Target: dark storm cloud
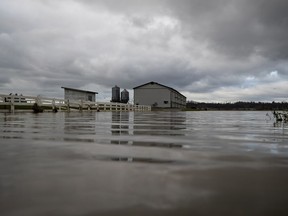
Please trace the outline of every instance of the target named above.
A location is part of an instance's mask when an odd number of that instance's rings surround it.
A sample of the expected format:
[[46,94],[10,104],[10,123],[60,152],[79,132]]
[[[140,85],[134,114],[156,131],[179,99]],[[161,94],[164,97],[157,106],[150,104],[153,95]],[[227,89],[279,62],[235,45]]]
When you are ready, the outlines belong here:
[[196,37],[200,40],[208,41],[212,49],[214,49],[218,52],[231,56],[240,57],[246,57],[253,54],[259,54],[271,58],[287,58],[287,44],[288,40],[286,36],[288,32],[288,15],[286,11],[288,5],[288,1],[284,0],[268,1],[270,0],[236,0],[232,1],[228,0],[186,0],[174,1],[170,0],[168,4],[172,5],[171,11],[182,20],[191,37]]
[[0,76],[0,86],[4,86],[5,84],[10,83],[10,79],[8,73],[4,74],[6,73],[1,73]]
[[287,60],[288,56],[288,39],[286,35],[288,34],[288,13],[287,15],[288,2],[284,0],[266,1],[260,0],[258,4],[255,8],[255,13],[258,15],[260,24],[262,25],[264,30],[263,33],[263,53],[269,57],[273,58],[275,60],[279,59],[283,59]]
[[[111,10],[128,15],[141,13],[152,16],[156,14],[166,14],[175,16],[182,21],[184,36],[196,38],[200,41],[208,41],[211,48],[221,53],[238,57],[246,57],[253,54],[259,54],[271,58],[287,58],[288,48],[288,40],[286,36],[288,33],[288,15],[287,11],[288,5],[288,1],[284,0],[277,0],[273,1],[267,0],[196,0],[180,0],[176,1],[172,0],[148,1],[122,0],[123,1],[106,0],[100,2],[106,7]],[[133,21],[136,25],[143,26],[150,20],[147,17],[144,19],[139,16],[134,18]],[[89,3],[96,2],[87,0],[86,3]]]
[[259,100],[283,99],[283,93],[275,94],[267,91],[271,86],[278,87],[279,91],[287,90],[288,66],[287,62],[288,52],[287,29],[288,17],[286,10],[288,2],[284,0],[162,0],[68,0],[58,1],[54,0],[38,1],[34,0],[14,1],[2,0],[0,4],[0,92],[17,88],[28,93],[36,91],[55,93],[60,96],[62,92],[61,86],[68,86],[76,88],[89,88],[89,90],[108,92],[110,88],[116,84],[129,89],[150,81],[156,81],[170,86],[186,94],[188,99],[207,100],[218,99],[223,100],[251,99],[254,92]]

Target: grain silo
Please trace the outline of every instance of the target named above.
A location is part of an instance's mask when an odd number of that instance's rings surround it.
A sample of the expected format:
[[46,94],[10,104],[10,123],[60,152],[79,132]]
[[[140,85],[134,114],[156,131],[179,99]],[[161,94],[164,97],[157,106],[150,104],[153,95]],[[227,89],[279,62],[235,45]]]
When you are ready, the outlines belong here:
[[120,89],[116,84],[112,89],[112,98],[111,102],[120,102]]
[[124,103],[128,103],[129,99],[129,93],[125,88],[121,93],[121,102]]

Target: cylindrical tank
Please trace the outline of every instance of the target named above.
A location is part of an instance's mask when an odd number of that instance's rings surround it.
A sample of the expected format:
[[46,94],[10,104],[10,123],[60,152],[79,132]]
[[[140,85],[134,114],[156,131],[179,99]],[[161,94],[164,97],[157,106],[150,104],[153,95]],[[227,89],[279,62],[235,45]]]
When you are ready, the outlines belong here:
[[124,103],[128,103],[129,99],[129,93],[125,88],[121,93],[121,102]]
[[116,84],[112,89],[112,100],[110,101],[115,102],[120,102],[120,89]]

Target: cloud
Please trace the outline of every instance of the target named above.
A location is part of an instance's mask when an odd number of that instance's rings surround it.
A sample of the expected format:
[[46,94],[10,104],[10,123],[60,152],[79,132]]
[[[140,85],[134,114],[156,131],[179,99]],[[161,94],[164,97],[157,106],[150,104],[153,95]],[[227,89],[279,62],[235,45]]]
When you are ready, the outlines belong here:
[[172,13],[184,22],[190,37],[196,37],[200,40],[208,41],[210,48],[218,52],[237,58],[246,57],[255,54],[264,55],[270,58],[277,57],[287,59],[287,36],[288,26],[288,16],[285,9],[288,5],[288,2],[284,0],[268,1],[270,0],[257,0],[253,1],[245,0],[208,0],[204,1],[198,0],[188,0],[176,1],[170,0],[169,2],[172,6]]
[[[4,0],[0,2],[0,91],[4,93],[14,91],[30,94],[37,92],[49,96],[63,96],[61,86],[84,88],[104,94],[102,98],[107,98],[111,87],[116,84],[129,89],[152,80],[172,87],[186,94],[189,100],[210,100],[214,99],[234,101],[240,99],[270,100],[283,99],[283,84],[287,80],[288,16],[285,9],[288,5],[287,0],[257,0],[253,1],[245,0],[156,0],[139,1],[135,0],[65,0],[61,1],[51,0],[16,0],[12,1]],[[277,91],[272,94],[267,90],[278,86]]]

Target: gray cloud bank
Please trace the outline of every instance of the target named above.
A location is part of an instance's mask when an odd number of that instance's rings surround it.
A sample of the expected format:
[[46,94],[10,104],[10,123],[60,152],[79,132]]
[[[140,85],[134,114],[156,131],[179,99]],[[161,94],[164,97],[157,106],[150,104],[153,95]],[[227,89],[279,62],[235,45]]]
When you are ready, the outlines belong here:
[[37,94],[62,97],[62,86],[98,91],[100,100],[110,100],[110,88],[115,84],[128,89],[153,80],[175,88],[187,96],[188,100],[205,101],[286,101],[288,89],[288,12],[288,1],[284,0],[150,0],[143,1],[133,0],[25,0],[1,0],[0,6],[0,93],[16,92],[33,95]]

